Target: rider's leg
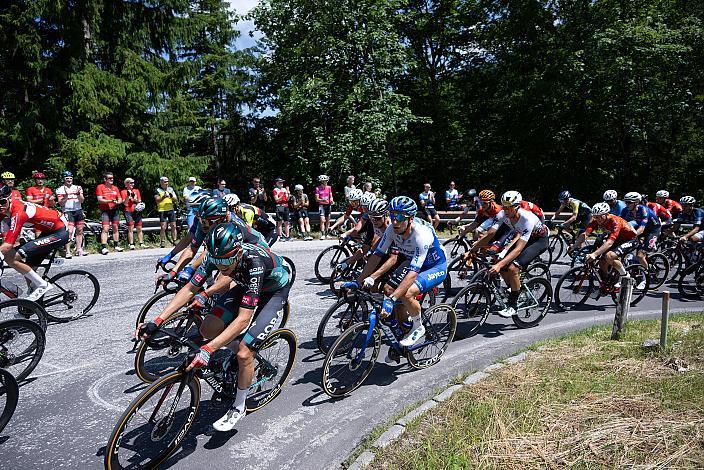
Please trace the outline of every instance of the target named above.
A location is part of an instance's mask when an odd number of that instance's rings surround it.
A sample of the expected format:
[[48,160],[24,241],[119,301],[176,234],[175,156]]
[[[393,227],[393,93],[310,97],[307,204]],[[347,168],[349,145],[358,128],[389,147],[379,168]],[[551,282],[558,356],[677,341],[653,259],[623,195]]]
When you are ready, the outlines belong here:
[[509,287],[508,302],[508,307],[511,307],[517,310],[517,303],[521,286],[519,274],[520,271],[518,267],[515,263],[512,263],[501,271],[501,276]]

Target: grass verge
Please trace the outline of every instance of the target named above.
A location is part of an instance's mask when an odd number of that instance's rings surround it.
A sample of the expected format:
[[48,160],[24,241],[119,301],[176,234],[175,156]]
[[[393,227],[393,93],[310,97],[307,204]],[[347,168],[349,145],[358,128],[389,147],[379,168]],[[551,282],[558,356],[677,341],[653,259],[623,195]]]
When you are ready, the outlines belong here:
[[452,398],[412,423],[400,441],[378,452],[372,468],[434,469],[480,467],[485,468],[592,468],[597,467],[700,468],[704,459],[704,314],[672,317],[669,340],[671,345],[667,350],[646,351],[641,346],[644,340],[659,337],[659,321],[630,322],[621,341],[610,341],[610,327],[597,327],[545,343],[524,362],[508,366],[493,373],[488,379],[459,391]]

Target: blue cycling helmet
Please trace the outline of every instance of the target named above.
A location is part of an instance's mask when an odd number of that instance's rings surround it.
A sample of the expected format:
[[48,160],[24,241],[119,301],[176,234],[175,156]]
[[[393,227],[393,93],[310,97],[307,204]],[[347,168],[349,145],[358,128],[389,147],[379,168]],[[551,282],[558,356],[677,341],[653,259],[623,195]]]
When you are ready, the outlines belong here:
[[62,177],[66,178],[67,177],[71,177],[72,179],[73,175],[72,172],[71,172],[68,170],[64,170],[62,173]]
[[564,191],[563,191],[559,194],[558,199],[561,202],[568,200],[571,196],[570,192],[566,190]]
[[388,209],[391,212],[397,212],[402,213],[409,217],[414,217],[417,212],[417,207],[416,202],[412,199],[406,196],[397,196],[392,199],[389,204]]

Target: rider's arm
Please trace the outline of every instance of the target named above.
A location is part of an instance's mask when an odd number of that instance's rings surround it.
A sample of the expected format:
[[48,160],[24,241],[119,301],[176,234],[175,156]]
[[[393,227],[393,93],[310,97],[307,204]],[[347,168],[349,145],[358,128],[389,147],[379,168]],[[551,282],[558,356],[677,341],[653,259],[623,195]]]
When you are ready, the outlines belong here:
[[494,264],[497,269],[501,269],[511,264],[521,253],[527,244],[527,241],[521,238],[515,243],[515,248],[511,251],[501,260]]
[[392,253],[384,263],[375,271],[370,276],[375,279],[378,279],[396,265],[398,258],[398,254]]
[[[192,236],[189,232],[185,237],[181,239],[171,251],[172,257],[183,251],[190,246],[192,240]],[[196,253],[191,250],[190,258],[186,262],[190,261]],[[186,263],[180,263],[183,256],[179,258],[179,263],[177,263],[177,267],[181,268],[179,266]],[[175,267],[174,270],[178,270]]]
[[[195,253],[190,243],[183,248],[182,247],[183,252],[173,268],[173,272],[174,271],[178,273],[188,263],[195,257]],[[190,235],[183,238],[172,251],[173,255],[179,252],[177,250],[182,241],[190,238]]]
[[195,270],[197,270],[201,265],[206,255],[206,251],[203,251],[199,257],[192,263],[191,262],[191,267]]
[[692,229],[693,230],[691,230],[682,236],[682,238],[687,239],[688,239],[693,235],[701,231],[701,227],[698,225],[694,225]]
[[360,275],[356,281],[361,284],[367,276],[368,277],[373,273],[374,273],[381,259],[380,255],[375,252],[375,253],[371,255]]
[[605,240],[601,247],[598,248],[598,249],[591,253],[592,257],[596,258],[600,256],[609,250],[610,250],[616,240],[610,238],[606,240]]
[[487,246],[489,242],[493,237],[497,230],[497,229],[492,226],[489,230],[487,230],[481,238],[474,244],[470,250],[472,252],[478,252],[481,247]]

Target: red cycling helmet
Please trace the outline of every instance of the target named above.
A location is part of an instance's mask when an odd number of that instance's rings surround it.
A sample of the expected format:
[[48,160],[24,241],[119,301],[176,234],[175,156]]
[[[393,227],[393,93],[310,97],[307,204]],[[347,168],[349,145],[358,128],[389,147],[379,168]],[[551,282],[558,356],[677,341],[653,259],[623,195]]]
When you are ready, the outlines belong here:
[[37,179],[45,179],[45,176],[43,172],[37,171],[32,174],[32,178]]

